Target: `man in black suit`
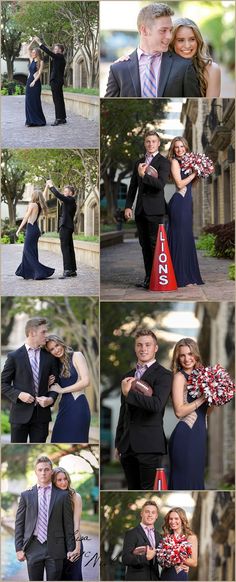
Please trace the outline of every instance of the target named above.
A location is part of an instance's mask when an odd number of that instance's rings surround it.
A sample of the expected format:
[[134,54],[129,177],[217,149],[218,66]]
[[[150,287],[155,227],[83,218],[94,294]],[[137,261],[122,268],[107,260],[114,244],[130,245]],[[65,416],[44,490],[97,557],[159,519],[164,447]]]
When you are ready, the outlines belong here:
[[[127,196],[125,208],[125,219],[129,221],[132,217],[132,207],[135,200],[137,189],[138,193],[135,211],[135,220],[138,230],[139,242],[142,248],[145,271],[145,280],[135,285],[138,287],[149,288],[150,279],[155,248],[159,224],[163,223],[163,218],[166,211],[165,208],[164,188],[170,172],[170,162],[159,153],[160,141],[158,133],[154,130],[146,130],[144,138],[144,145],[146,152],[145,156],[138,160],[135,164]],[[153,167],[158,172],[156,177],[148,173]]]
[[51,419],[51,413],[50,408],[54,403],[57,397],[57,393],[49,389],[50,376],[54,376],[56,382],[58,377],[58,363],[56,359],[41,346],[45,345],[47,330],[47,320],[44,318],[36,317],[29,320],[26,324],[25,330],[26,338],[25,344],[8,355],[2,374],[2,395],[7,397],[11,402],[10,420],[11,426],[11,442],[16,443],[20,443],[27,442],[28,436],[31,443],[45,442],[48,434],[48,426]]
[[151,580],[155,581],[159,579],[158,563],[156,559],[156,549],[160,541],[161,537],[159,533],[154,527],[155,522],[158,517],[158,506],[154,501],[150,500],[144,503],[141,512],[141,523],[134,528],[126,532],[124,542],[122,557],[122,561],[125,566],[127,566],[125,580],[130,581],[147,581]]
[[50,56],[52,60],[52,64],[50,72],[50,83],[55,110],[55,121],[50,125],[55,126],[66,123],[66,114],[63,91],[64,79],[64,73],[66,65],[64,54],[64,46],[58,43],[54,45],[52,52],[48,47],[44,45],[38,37],[34,37],[34,39],[39,45],[40,49],[41,49]]
[[59,219],[59,232],[61,247],[63,258],[63,267],[64,271],[61,279],[69,277],[73,277],[77,275],[75,254],[73,241],[74,223],[74,219],[76,211],[76,207],[75,192],[73,186],[65,186],[63,190],[63,194],[58,191],[53,184],[52,180],[47,180],[46,184],[50,189],[52,193],[56,196],[56,198],[62,202]]
[[15,544],[17,559],[21,562],[26,560],[28,570],[29,580],[34,581],[40,581],[44,580],[44,571],[46,568],[47,580],[52,581],[57,581],[61,580],[63,560],[66,556],[69,559],[73,557],[73,552],[75,549],[75,544],[72,507],[70,498],[67,490],[60,490],[53,486],[51,480],[53,469],[51,460],[45,456],[41,456],[36,460],[35,471],[37,478],[37,484],[30,489],[21,494],[20,500],[16,516],[15,529]]
[[[163,428],[163,417],[166,405],[171,389],[171,373],[157,362],[155,358],[158,348],[157,339],[154,333],[147,329],[142,329],[137,332],[135,339],[135,351],[137,358],[137,366],[126,374],[122,382],[121,406],[116,433],[115,445],[127,480],[129,490],[153,490],[156,468],[161,468],[163,456],[166,452],[166,440]],[[152,387],[153,393],[151,397],[130,389],[134,378],[142,379]]]
[[115,62],[110,68],[108,82],[105,97],[141,97],[145,98],[168,97],[201,97],[199,82],[194,68],[191,59],[186,59],[168,50],[173,28],[171,17],[174,13],[170,7],[161,3],[155,3],[144,7],[139,13],[137,23],[140,36],[140,43],[137,50],[130,54],[127,60]]

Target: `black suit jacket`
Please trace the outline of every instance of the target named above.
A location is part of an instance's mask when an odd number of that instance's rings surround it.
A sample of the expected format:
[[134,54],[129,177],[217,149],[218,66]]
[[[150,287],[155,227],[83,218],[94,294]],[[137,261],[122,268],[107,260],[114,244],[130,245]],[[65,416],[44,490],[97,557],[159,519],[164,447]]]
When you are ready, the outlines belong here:
[[[157,97],[201,97],[200,89],[198,79],[194,68],[191,59],[185,59],[174,53],[168,51],[163,53],[162,58],[159,84]],[[129,55],[130,59],[126,61],[115,63],[110,67],[106,93],[104,97],[141,97],[141,89],[137,51],[137,49]]]
[[[73,551],[75,547],[74,529],[73,520],[73,513],[68,491],[63,491],[52,486],[52,490],[49,511],[47,541],[48,553],[51,558],[58,559],[66,557],[67,551]],[[15,545],[16,551],[22,550],[27,552],[31,540],[35,529],[38,513],[38,499],[37,484],[29,490],[24,491],[21,495],[16,517],[15,528]]]
[[74,218],[76,211],[76,201],[74,197],[70,196],[65,196],[58,191],[55,187],[51,187],[50,189],[55,196],[62,202],[62,205],[60,210],[59,223],[59,227],[64,226],[69,229],[73,231],[74,231]]
[[[26,347],[24,345],[13,352],[9,353],[2,372],[2,395],[7,397],[11,402],[10,421],[14,423],[25,424],[29,422],[35,407],[34,403],[30,404],[26,404],[18,399],[19,394],[23,391],[35,396],[35,391],[32,370]],[[45,349],[41,349],[40,354],[39,383],[38,392],[38,396],[51,396],[55,402],[57,397],[57,393],[48,389],[48,380],[50,375],[54,375],[58,382],[58,376],[59,368],[57,360],[49,353]],[[49,422],[51,418],[50,406],[45,408],[37,405],[38,420],[41,422]]]
[[52,58],[52,63],[50,69],[50,82],[54,81],[62,85],[64,84],[64,74],[66,63],[64,55],[61,53],[54,54],[48,47],[41,43],[40,48]]
[[[159,580],[158,561],[155,559],[148,561],[145,555],[141,556],[134,555],[132,552],[136,547],[146,545],[151,545],[141,525],[139,525],[125,533],[124,546],[123,545],[122,560],[123,564],[127,567],[126,575],[125,579],[129,581],[140,581]],[[157,530],[155,530],[156,548],[160,541],[161,537]]]
[[166,211],[166,205],[164,195],[164,188],[170,173],[170,161],[159,153],[152,159],[151,165],[158,171],[158,178],[154,178],[146,173],[143,178],[138,175],[138,165],[145,162],[145,157],[138,160],[135,164],[128,191],[125,208],[132,208],[135,198],[137,190],[138,188],[138,194],[135,212],[136,216],[140,214],[143,208],[145,215],[164,215]]
[[[130,390],[127,397],[121,394],[121,405],[118,423],[116,433],[115,445],[120,453],[125,453],[130,446],[135,453],[153,453],[166,454],[166,440],[163,428],[163,417],[166,404],[171,391],[172,373],[155,361],[145,372],[141,378],[153,388],[153,394],[150,398],[144,395]],[[134,376],[135,369],[134,368],[123,377]]]

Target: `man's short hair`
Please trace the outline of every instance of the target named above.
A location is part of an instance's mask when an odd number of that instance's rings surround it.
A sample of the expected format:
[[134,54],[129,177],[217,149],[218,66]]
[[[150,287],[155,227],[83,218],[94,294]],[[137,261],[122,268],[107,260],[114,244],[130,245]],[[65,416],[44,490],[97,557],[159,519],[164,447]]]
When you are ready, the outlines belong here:
[[152,500],[147,500],[149,501],[146,501],[143,505],[141,509],[142,512],[145,507],[150,505],[155,507],[157,509],[157,513],[159,510],[158,506],[156,502]]
[[159,135],[155,129],[147,129],[144,134],[144,139],[145,139],[149,136],[153,136],[155,135],[160,141],[160,137]]
[[50,465],[51,469],[53,469],[53,465],[51,459],[48,459],[50,458],[44,455],[42,455],[38,457],[35,462],[35,469],[39,463],[48,463]]
[[64,188],[64,189],[68,188],[71,192],[74,197],[75,192],[75,188],[73,186],[69,185],[65,185]]
[[158,341],[157,338],[154,332],[148,329],[141,329],[137,331],[135,337],[135,342],[139,337],[146,336],[151,336],[157,345]]
[[154,3],[143,7],[140,11],[138,15],[137,22],[138,31],[140,31],[140,28],[142,24],[149,26],[151,26],[157,18],[165,16],[170,16],[174,15],[174,11],[168,5],[161,3]]
[[27,321],[25,328],[25,334],[27,338],[30,330],[34,328],[40,327],[42,325],[46,325],[48,324],[48,320],[45,318],[40,317],[36,317]]
[[64,45],[59,43],[55,43],[54,46],[55,47],[56,46],[60,49],[63,54],[64,50]]

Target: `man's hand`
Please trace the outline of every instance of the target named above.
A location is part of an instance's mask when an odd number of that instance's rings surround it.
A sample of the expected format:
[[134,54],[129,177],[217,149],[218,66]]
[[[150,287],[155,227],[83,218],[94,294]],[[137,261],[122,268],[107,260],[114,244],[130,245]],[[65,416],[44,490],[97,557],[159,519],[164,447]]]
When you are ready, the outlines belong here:
[[18,399],[22,401],[23,403],[30,404],[34,402],[35,400],[35,398],[30,394],[26,392],[20,392],[19,396],[18,394]]
[[49,378],[48,382],[48,386],[52,386],[50,385],[54,384],[55,380],[56,379],[54,375],[50,375]]
[[52,405],[54,402],[52,398],[50,397],[42,396],[40,397],[36,397],[36,400],[39,405],[43,408],[45,408]]
[[132,219],[132,209],[128,208],[126,208],[124,212],[124,216],[126,220],[128,220]]
[[151,560],[155,557],[156,553],[156,550],[152,548],[149,546],[147,546],[146,557],[146,558],[149,562]]
[[135,379],[132,377],[128,377],[124,379],[121,384],[121,388],[124,396],[127,396],[131,388],[132,381]]
[[140,177],[144,177],[146,169],[148,166],[148,164],[144,163],[140,163],[138,166],[138,173]]
[[46,186],[50,187],[49,188],[53,187],[53,183],[51,179],[50,179],[46,181]]
[[25,561],[26,559],[25,554],[23,550],[18,551],[16,552],[17,560],[21,562]]
[[116,460],[119,460],[120,458],[120,454],[117,448],[115,448],[114,455]]
[[70,560],[71,558],[72,557],[73,557],[75,549],[74,551],[68,551],[67,554],[67,559]]

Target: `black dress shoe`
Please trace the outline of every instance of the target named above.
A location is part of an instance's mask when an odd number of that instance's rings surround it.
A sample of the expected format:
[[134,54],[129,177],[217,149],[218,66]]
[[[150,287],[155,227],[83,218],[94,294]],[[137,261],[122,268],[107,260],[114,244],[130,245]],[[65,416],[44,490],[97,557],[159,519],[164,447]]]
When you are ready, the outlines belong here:
[[66,119],[61,119],[63,120],[57,119],[50,125],[52,126],[56,126],[67,123]]
[[135,284],[136,287],[145,289],[149,289],[150,281],[150,277],[145,277],[144,281],[140,283]]
[[68,271],[64,271],[62,276],[59,277],[59,279],[63,279],[77,276],[77,272],[76,271],[72,271],[66,270]]

